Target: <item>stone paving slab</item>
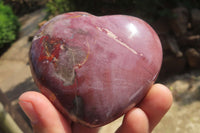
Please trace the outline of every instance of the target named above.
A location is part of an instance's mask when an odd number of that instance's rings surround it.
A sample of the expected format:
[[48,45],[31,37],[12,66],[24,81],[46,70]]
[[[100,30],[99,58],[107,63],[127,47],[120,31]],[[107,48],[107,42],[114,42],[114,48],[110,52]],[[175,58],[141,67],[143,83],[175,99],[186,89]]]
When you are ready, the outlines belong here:
[[3,54],[0,59],[0,87],[4,93],[5,92],[6,92],[13,89],[15,86],[22,82],[31,77],[31,75],[28,63],[28,53],[31,42],[28,41],[30,36],[33,36],[36,32],[38,27],[38,23],[42,21],[46,15],[46,13],[41,9],[25,16],[19,19],[22,25],[20,29],[20,36],[18,40],[14,43],[12,45],[8,50],[8,51]]

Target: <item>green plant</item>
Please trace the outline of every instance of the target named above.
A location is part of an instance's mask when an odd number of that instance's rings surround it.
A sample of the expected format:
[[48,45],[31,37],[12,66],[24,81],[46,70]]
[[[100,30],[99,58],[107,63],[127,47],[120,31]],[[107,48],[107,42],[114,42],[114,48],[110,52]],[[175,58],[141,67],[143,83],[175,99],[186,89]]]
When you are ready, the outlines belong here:
[[3,4],[3,2],[0,2],[0,48],[4,47],[4,46],[9,44],[15,40],[17,36],[18,28],[19,30],[19,25],[17,17],[13,14],[12,9],[8,6]]
[[46,3],[47,11],[47,12],[53,15],[55,15],[66,12],[73,10],[73,6],[70,0],[49,0],[47,4]]

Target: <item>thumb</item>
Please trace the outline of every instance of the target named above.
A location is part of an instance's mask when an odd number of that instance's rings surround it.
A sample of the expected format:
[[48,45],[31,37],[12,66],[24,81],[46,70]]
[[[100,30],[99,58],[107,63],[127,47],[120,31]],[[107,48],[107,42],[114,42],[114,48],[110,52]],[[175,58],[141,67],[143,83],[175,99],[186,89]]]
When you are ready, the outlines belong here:
[[29,91],[31,92],[26,92],[19,97],[19,103],[21,107],[25,113],[29,118],[31,122],[35,133],[71,133],[70,125],[62,116],[56,109],[48,99],[43,95],[37,92]]

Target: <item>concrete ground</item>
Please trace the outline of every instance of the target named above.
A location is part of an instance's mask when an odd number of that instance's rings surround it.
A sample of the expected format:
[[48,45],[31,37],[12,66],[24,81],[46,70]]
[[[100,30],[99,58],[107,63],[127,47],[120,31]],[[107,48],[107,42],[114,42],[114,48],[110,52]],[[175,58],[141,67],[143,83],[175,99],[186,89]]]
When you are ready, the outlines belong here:
[[[0,87],[3,92],[7,95],[12,104],[17,104],[17,99],[22,93],[26,91],[33,90],[38,91],[38,90],[33,81],[31,75],[29,67],[28,58],[28,54],[29,48],[31,44],[30,37],[34,35],[38,28],[38,23],[42,21],[45,16],[45,12],[41,10],[32,13],[24,16],[25,17],[20,18],[21,25],[20,35],[19,39],[9,48],[7,52],[0,57]],[[198,133],[200,129],[200,71],[195,71],[181,75],[175,76],[168,80],[163,81],[164,84],[168,86],[171,90],[174,96],[174,102],[170,110],[161,121],[152,133]],[[122,116],[121,118],[105,126],[101,129],[100,133],[113,133],[118,128],[122,120]]]

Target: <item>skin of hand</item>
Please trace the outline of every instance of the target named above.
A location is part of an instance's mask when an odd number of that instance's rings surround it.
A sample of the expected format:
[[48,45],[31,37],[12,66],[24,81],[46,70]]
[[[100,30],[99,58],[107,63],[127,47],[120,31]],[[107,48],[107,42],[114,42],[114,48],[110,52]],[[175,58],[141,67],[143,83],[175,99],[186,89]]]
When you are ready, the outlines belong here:
[[[32,91],[30,91],[22,94],[19,98],[19,103],[21,107],[25,113],[29,118],[31,122],[33,127],[34,133],[98,133],[99,128],[88,128],[81,125],[73,122],[64,118],[59,112],[45,96],[40,93]],[[161,84],[154,84],[150,89],[148,93],[138,106],[133,108],[129,112],[125,114],[122,124],[115,133],[150,133],[153,129],[159,122],[168,110],[173,102],[172,94],[168,88]]]

